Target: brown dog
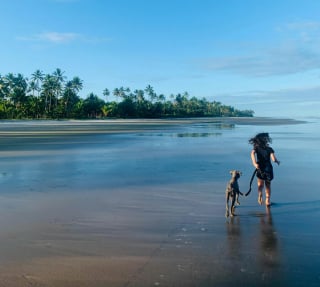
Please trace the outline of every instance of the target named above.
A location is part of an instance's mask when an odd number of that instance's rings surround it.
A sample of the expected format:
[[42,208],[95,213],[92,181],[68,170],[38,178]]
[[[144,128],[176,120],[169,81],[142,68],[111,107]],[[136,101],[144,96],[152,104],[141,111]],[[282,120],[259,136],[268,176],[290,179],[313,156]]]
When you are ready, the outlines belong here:
[[[229,216],[231,212],[231,216],[235,215],[234,210],[235,212],[235,204],[236,202],[239,206],[240,205],[239,198],[239,194],[243,195],[240,191],[239,187],[238,180],[242,174],[240,171],[236,170],[231,170],[230,172],[231,176],[231,180],[228,182],[226,190],[226,217],[230,217]],[[229,201],[231,197],[231,205],[229,209]]]

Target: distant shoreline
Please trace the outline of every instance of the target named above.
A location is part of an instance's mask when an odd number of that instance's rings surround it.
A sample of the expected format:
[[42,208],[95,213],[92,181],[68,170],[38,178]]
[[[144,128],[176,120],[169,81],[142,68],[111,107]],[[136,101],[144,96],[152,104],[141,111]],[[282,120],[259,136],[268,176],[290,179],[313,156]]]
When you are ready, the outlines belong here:
[[77,124],[84,123],[149,123],[192,123],[203,122],[207,123],[224,122],[238,124],[270,124],[274,125],[291,124],[296,124],[307,123],[307,121],[293,119],[291,118],[260,117],[188,117],[184,118],[152,118],[154,119],[146,118],[130,118],[126,119],[122,118],[98,119],[45,119],[6,119],[0,120],[0,124],[7,123],[56,123],[73,123]]
[[95,120],[0,120],[0,135],[4,136],[27,135],[36,134],[40,135],[69,134],[89,134],[122,133],[130,133],[142,131],[152,131],[166,127],[171,127],[176,125],[189,124],[199,124],[204,123],[236,125],[265,125],[269,126],[276,125],[291,125],[307,123],[306,121],[302,121],[291,119],[284,119],[260,117],[219,117],[215,118],[185,118],[163,119],[117,119]]

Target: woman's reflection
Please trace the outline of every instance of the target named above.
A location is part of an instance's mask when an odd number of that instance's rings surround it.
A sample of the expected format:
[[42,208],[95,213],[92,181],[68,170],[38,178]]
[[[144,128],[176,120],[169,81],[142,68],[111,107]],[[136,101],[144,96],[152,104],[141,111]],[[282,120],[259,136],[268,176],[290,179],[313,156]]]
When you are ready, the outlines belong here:
[[274,280],[280,275],[278,271],[280,263],[279,256],[279,251],[277,234],[274,228],[272,216],[270,207],[266,207],[266,211],[265,216],[260,216],[260,246],[261,250],[259,253],[259,260],[261,265],[262,271],[262,279],[272,279]]

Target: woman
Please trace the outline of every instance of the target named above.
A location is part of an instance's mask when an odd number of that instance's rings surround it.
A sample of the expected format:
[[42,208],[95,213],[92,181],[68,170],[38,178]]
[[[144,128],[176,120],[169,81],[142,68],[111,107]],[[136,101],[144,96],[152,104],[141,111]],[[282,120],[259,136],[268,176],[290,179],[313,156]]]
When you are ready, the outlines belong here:
[[258,203],[262,206],[263,198],[263,190],[265,186],[265,191],[266,199],[265,203],[268,208],[271,204],[270,198],[271,196],[271,182],[273,178],[273,167],[271,163],[271,160],[279,165],[280,161],[276,157],[273,149],[269,145],[272,141],[268,133],[259,133],[254,137],[249,140],[249,143],[253,145],[253,149],[251,152],[251,156],[252,162],[257,171],[256,176],[257,174],[258,192]]

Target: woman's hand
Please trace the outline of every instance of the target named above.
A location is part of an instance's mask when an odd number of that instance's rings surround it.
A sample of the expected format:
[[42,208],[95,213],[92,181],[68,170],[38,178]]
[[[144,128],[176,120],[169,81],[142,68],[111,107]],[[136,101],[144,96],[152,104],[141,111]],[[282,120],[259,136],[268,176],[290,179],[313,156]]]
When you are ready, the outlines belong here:
[[280,162],[276,157],[274,153],[271,153],[271,157],[272,161],[278,164],[279,166],[280,164]]

